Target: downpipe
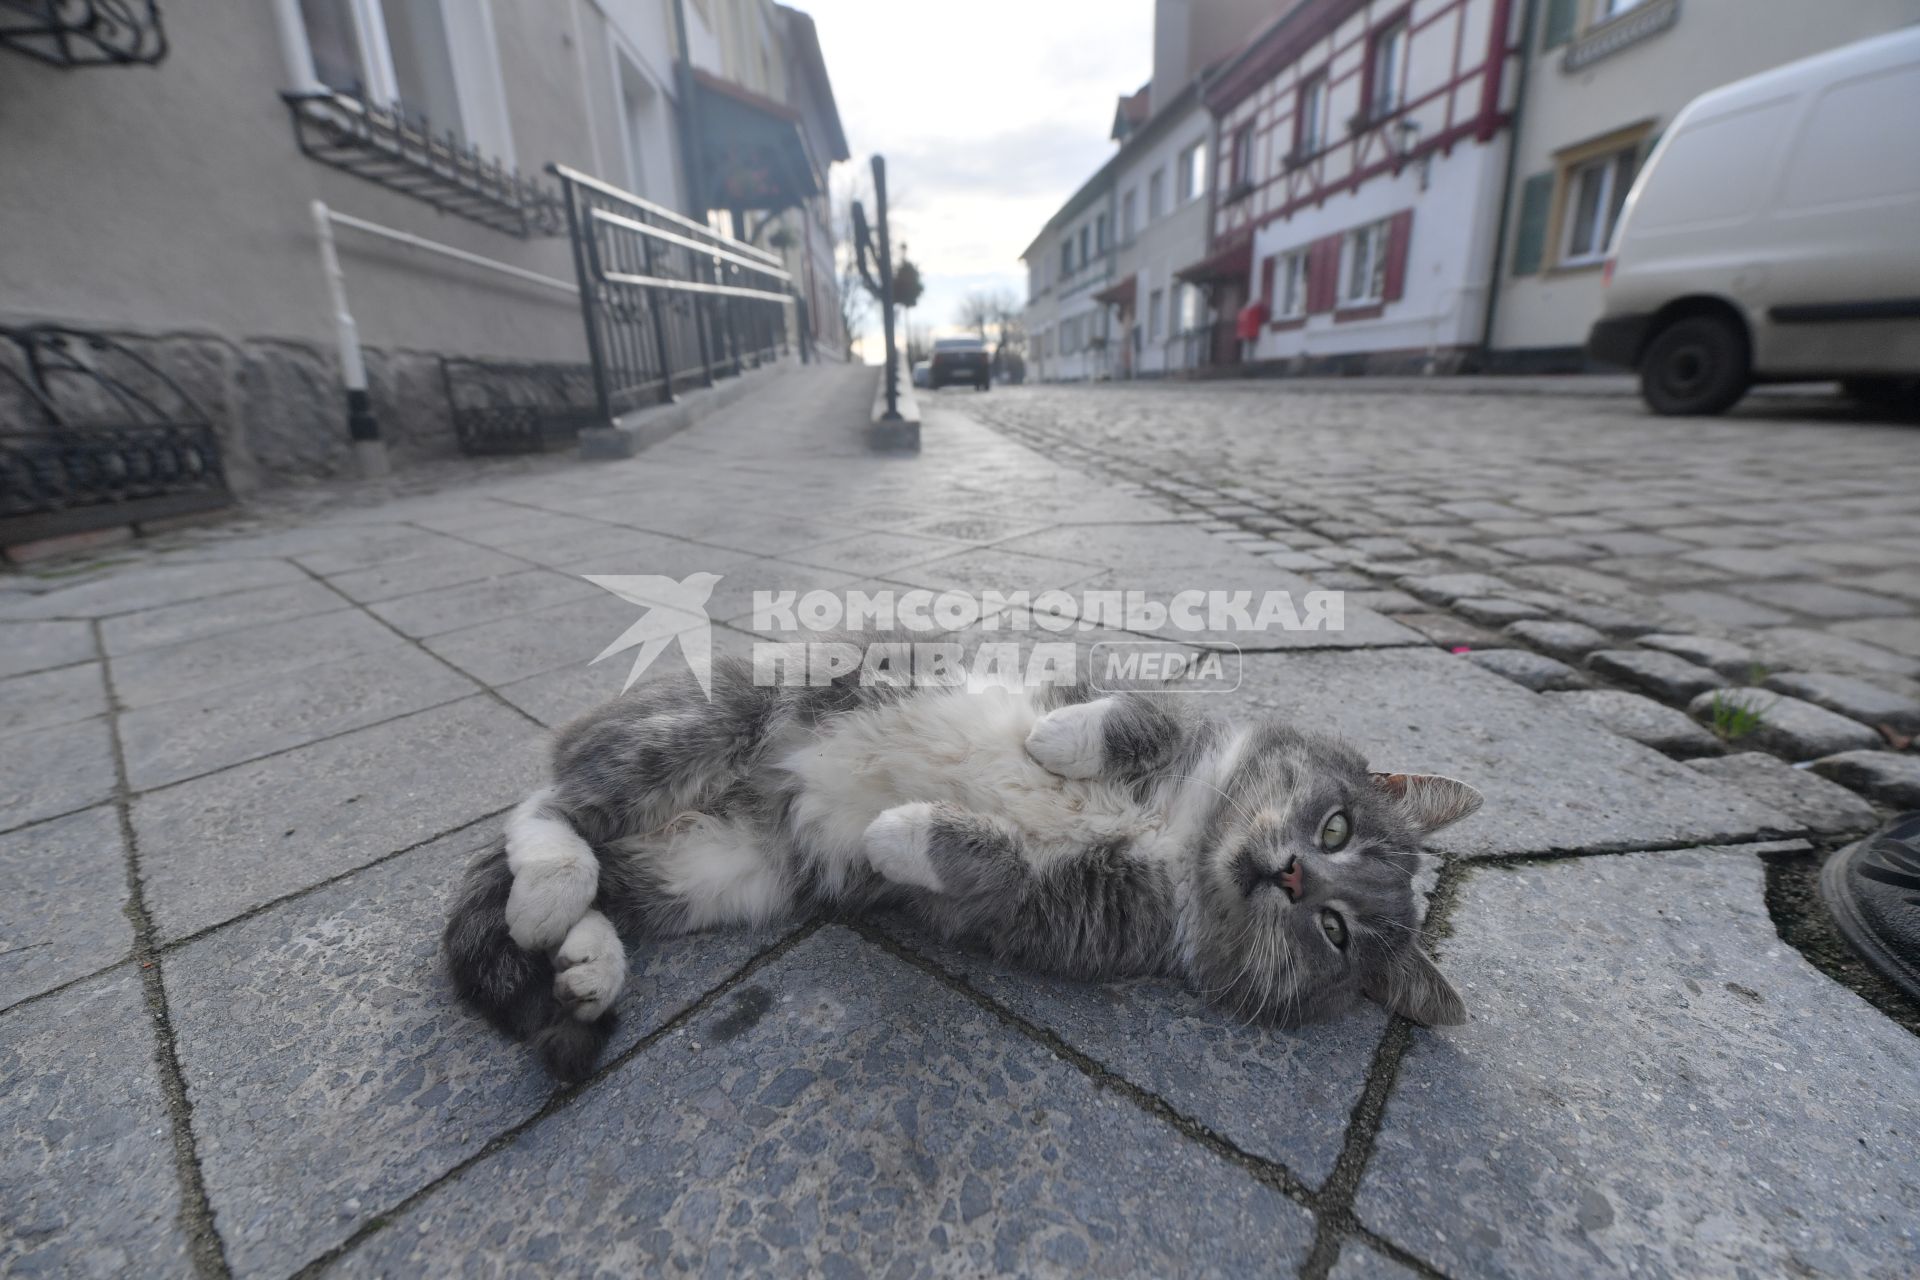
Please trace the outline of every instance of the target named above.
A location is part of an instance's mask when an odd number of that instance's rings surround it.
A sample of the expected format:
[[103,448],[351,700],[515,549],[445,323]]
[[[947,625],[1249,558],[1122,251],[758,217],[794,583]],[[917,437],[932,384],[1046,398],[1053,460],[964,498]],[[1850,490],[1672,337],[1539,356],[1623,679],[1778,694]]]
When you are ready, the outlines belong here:
[[371,407],[366,374],[357,325],[348,305],[343,272],[338,259],[329,211],[324,202],[315,199],[311,206],[319,247],[322,270],[327,285],[333,317],[352,448],[362,477],[370,479],[390,475],[390,460]]

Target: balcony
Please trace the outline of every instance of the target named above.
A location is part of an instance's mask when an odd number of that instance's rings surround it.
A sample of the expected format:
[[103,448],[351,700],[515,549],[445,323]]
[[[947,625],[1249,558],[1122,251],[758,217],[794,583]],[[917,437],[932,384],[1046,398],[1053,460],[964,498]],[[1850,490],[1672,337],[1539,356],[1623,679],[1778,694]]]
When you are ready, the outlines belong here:
[[435,135],[425,118],[377,107],[341,93],[285,94],[300,151],[314,160],[423,201],[441,211],[471,220],[517,238],[565,234],[564,206],[556,194],[460,142],[453,134]]

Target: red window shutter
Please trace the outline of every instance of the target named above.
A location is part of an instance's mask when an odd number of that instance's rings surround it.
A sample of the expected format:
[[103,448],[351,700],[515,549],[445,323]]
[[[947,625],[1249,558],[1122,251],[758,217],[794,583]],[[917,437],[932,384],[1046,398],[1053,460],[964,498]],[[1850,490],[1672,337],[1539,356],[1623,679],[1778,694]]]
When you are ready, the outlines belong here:
[[1410,235],[1413,210],[1403,210],[1393,215],[1389,229],[1383,299],[1390,302],[1403,297],[1410,244]]
[[1310,272],[1308,306],[1309,313],[1323,313],[1333,310],[1336,304],[1341,236],[1335,235],[1316,240],[1310,249],[1308,263]]

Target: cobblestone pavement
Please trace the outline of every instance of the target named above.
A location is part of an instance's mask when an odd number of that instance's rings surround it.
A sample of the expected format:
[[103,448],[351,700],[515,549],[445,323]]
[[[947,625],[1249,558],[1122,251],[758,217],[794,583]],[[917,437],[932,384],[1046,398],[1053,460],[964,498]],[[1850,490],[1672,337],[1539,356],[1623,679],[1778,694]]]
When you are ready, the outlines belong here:
[[[1249,646],[1238,699],[1359,740],[1379,767],[1453,772],[1486,792],[1486,809],[1446,835],[1430,931],[1473,1021],[1434,1033],[1366,1011],[1297,1033],[1241,1026],[1164,983],[1085,986],[1040,979],[870,925],[829,920],[639,948],[605,1069],[580,1088],[553,1092],[529,1057],[453,1004],[435,952],[448,886],[539,774],[544,731],[618,688],[624,664],[585,664],[635,613],[579,574],[716,572],[720,645],[746,644],[752,589],[855,585],[1288,589],[1402,561],[1397,580],[1530,564],[1514,539],[1623,532],[1561,526],[1481,470],[1533,465],[1541,487],[1582,502],[1600,492],[1607,424],[1649,448],[1655,438],[1617,405],[1403,397],[1405,427],[1369,427],[1382,397],[1325,398],[1291,460],[1270,423],[1311,403],[1243,392],[1023,392],[931,397],[920,457],[872,457],[860,444],[870,373],[790,371],[693,430],[625,463],[518,467],[436,492],[280,508],[0,590],[0,868],[0,1273],[53,1275],[562,1273],[868,1275],[1912,1275],[1919,1267],[1920,1039],[1790,946],[1779,905],[1840,840],[1878,820],[1867,800],[1762,751],[1657,749],[1608,728],[1575,696],[1624,692],[1614,675],[1548,666],[1545,641],[1488,665],[1430,639],[1449,602],[1527,597],[1365,583],[1340,632],[1286,633]],[[1914,534],[1889,510],[1870,543],[1837,531],[1853,485],[1896,484],[1897,450],[1843,473],[1885,436],[1843,425],[1802,472],[1823,514],[1738,522],[1696,505],[1693,526],[1827,528],[1822,546],[1898,547]],[[1659,677],[1692,688],[1715,666],[1642,643],[1619,652],[1675,658]],[[1730,511],[1756,492],[1759,453],[1722,464]],[[1514,532],[1454,503],[1501,503],[1558,533]],[[1440,557],[1423,525],[1510,560]],[[1562,622],[1587,598],[1558,583],[1536,619]],[[1649,477],[1667,501],[1721,478]],[[1243,456],[1225,420],[1265,416]],[[1512,445],[1468,451],[1502,416]],[[1526,420],[1577,418],[1530,438]]]

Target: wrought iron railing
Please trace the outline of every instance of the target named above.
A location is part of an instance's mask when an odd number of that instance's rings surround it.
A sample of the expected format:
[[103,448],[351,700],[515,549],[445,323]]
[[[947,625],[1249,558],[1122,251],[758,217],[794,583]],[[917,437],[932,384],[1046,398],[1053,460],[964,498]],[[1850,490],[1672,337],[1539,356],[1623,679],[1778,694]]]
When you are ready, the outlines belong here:
[[444,356],[441,361],[442,377],[455,434],[462,451],[471,454],[539,452],[571,445],[581,428],[599,423],[591,367],[585,364],[479,360]]
[[679,391],[771,360],[784,353],[788,342],[787,308],[794,302],[791,279],[775,256],[720,236],[702,225],[565,165],[548,166],[559,181],[573,253],[598,412],[605,423],[643,404],[671,402]]
[[156,64],[166,56],[168,43],[155,0],[0,0],[0,46],[63,69],[109,65]]
[[146,359],[109,337],[55,326],[0,327],[0,545],[216,508],[230,501],[216,433],[206,415],[181,388]]
[[337,92],[286,95],[300,151],[311,159],[422,200],[436,208],[520,238],[562,234],[566,227],[559,200],[551,190],[486,156],[451,133],[435,134],[426,118],[383,108]]

